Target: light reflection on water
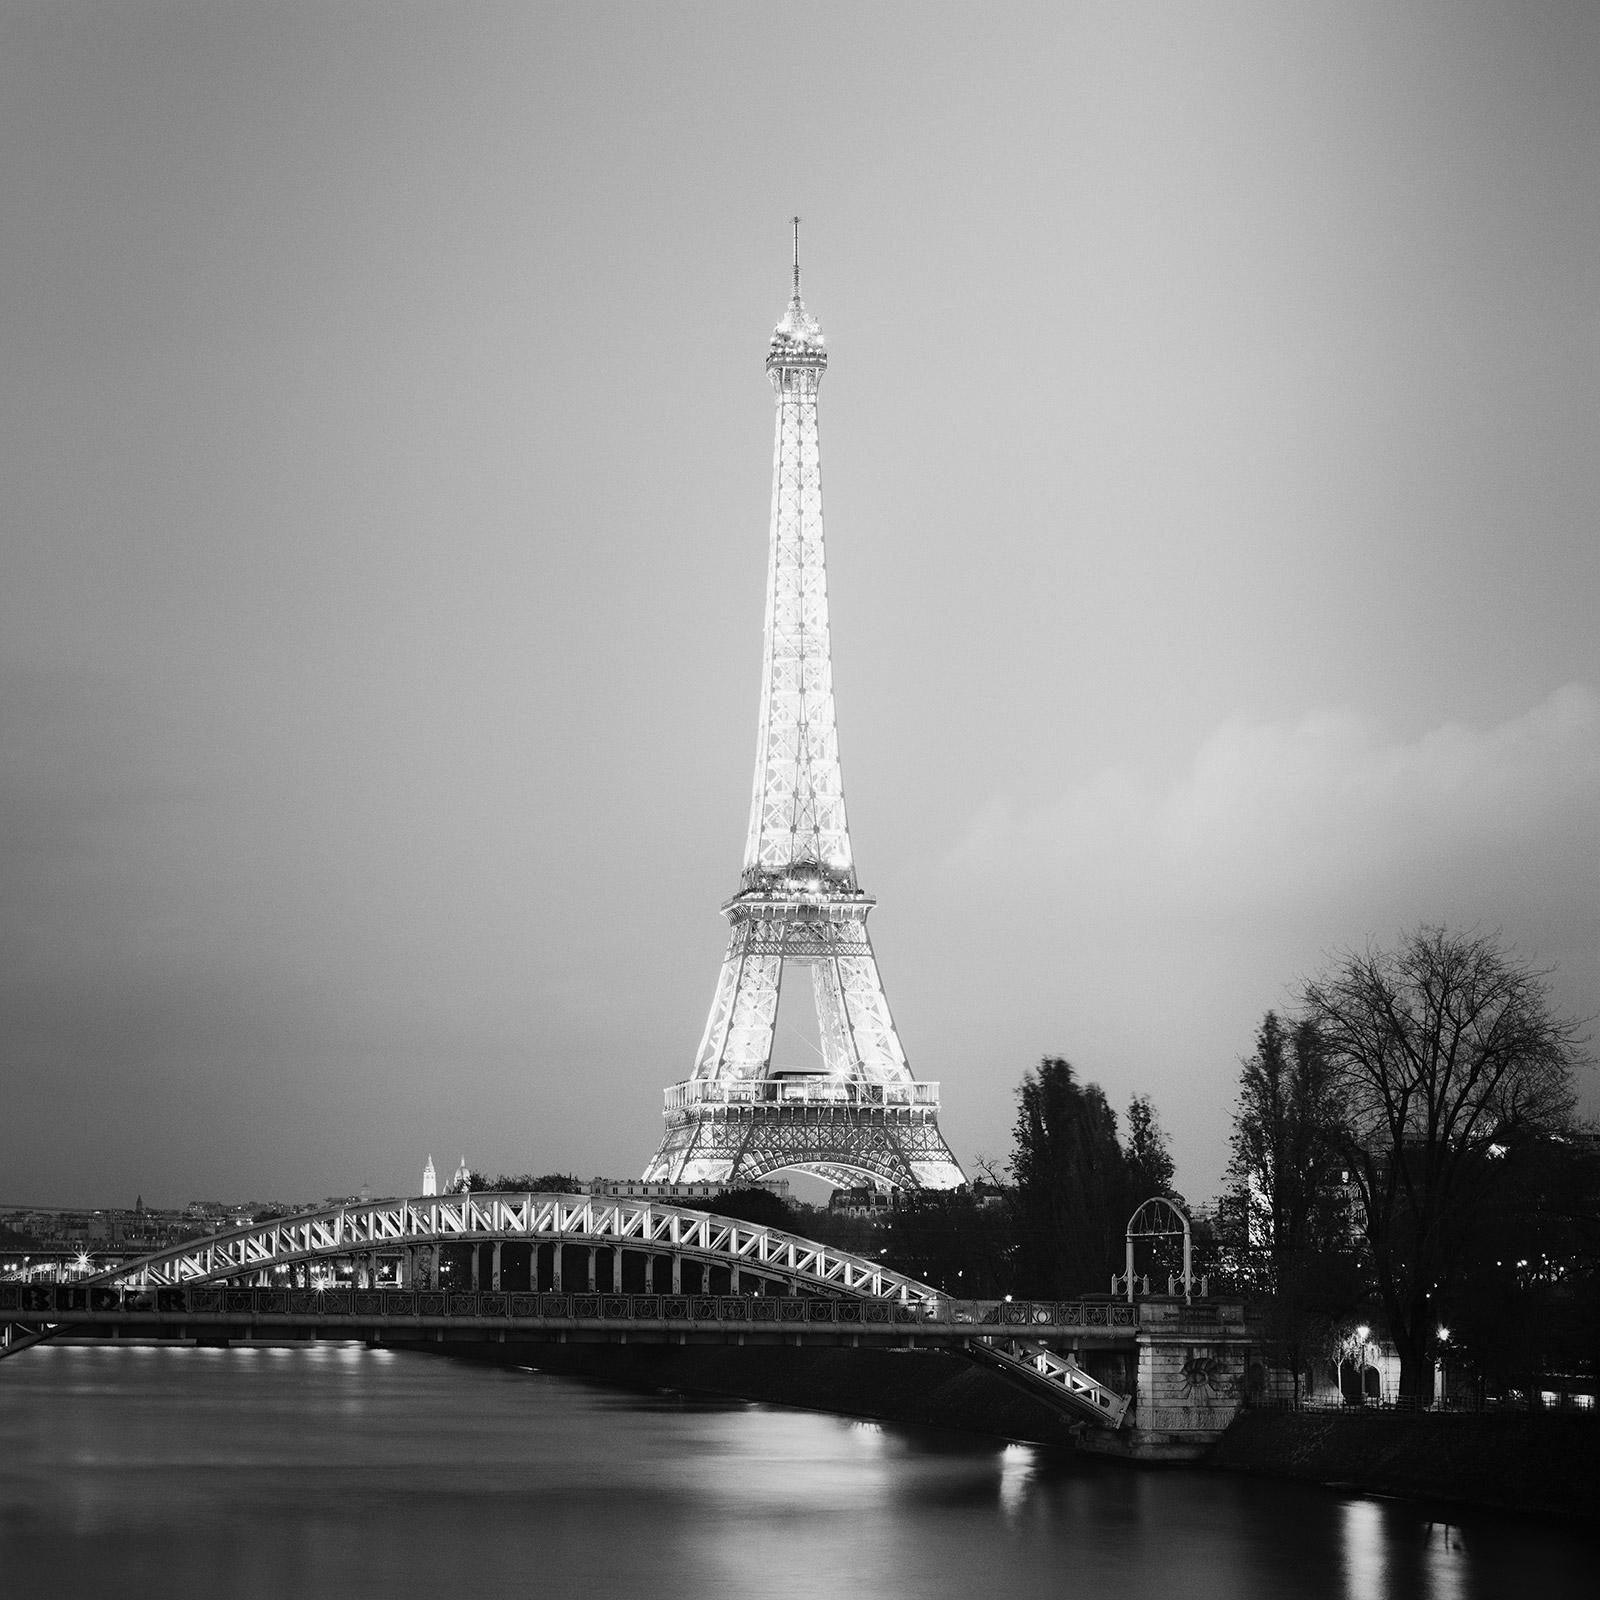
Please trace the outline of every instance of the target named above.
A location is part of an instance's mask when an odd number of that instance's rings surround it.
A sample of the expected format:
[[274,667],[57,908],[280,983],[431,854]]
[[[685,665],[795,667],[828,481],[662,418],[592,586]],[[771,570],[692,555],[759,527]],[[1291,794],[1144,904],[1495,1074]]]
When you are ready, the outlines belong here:
[[0,1366],[0,1592],[8,1599],[125,1594],[225,1597],[590,1594],[663,1600],[795,1592],[941,1600],[941,1596],[1094,1594],[1097,1600],[1184,1599],[1471,1600],[1525,1592],[1589,1594],[1596,1543],[1578,1534],[1491,1519],[1444,1525],[1419,1508],[1236,1476],[1135,1470],[998,1441],[751,1405],[629,1392],[528,1373],[351,1346],[222,1351],[43,1347]]
[[1350,1600],[1363,1600],[1370,1596],[1381,1596],[1387,1593],[1387,1550],[1380,1504],[1367,1500],[1352,1500],[1343,1507],[1343,1545],[1346,1592]]

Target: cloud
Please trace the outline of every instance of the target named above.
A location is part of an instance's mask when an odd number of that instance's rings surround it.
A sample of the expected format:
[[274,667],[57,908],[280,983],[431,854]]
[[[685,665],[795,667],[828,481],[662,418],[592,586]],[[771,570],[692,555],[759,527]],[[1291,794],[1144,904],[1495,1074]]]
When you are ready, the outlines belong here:
[[[1034,809],[996,799],[977,816],[940,874],[941,892],[967,906],[967,986],[948,1002],[936,991],[915,998],[936,1044],[931,1054],[974,1148],[1004,1150],[1011,1090],[1022,1065],[1044,1053],[1066,1053],[1121,1106],[1132,1092],[1153,1093],[1172,1138],[1181,1184],[1197,1200],[1215,1192],[1221,1178],[1238,1065],[1266,1008],[1291,1006],[1302,981],[1348,949],[1389,943],[1424,921],[1497,933],[1521,956],[1554,971],[1551,996],[1558,1013],[1581,1019],[1600,1014],[1600,700],[1591,686],[1565,686],[1528,712],[1488,728],[1453,721],[1411,737],[1352,710],[1318,711],[1288,722],[1231,718],[1205,738],[1187,768],[1166,786],[1110,769]],[[1594,1072],[1578,1081],[1584,1114],[1600,1111]]]
[[1317,711],[1290,723],[1231,718],[1205,740],[1187,771],[1165,789],[1110,770],[1040,808],[1024,811],[997,800],[976,818],[948,865],[1002,879],[1021,874],[1110,914],[1212,920],[1229,915],[1325,917],[1342,927],[1366,908],[1383,932],[1396,914],[1404,922],[1464,913],[1497,924],[1505,912],[1564,906],[1593,929],[1600,870],[1594,835],[1600,814],[1600,698],[1590,686],[1573,683],[1517,718],[1483,729],[1452,721],[1408,740],[1376,719],[1348,710]]

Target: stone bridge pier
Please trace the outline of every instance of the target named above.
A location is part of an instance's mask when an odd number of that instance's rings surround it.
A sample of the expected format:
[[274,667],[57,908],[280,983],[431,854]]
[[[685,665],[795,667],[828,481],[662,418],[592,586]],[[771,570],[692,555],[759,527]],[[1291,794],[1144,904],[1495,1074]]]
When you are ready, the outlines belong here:
[[1252,1389],[1265,1379],[1259,1335],[1247,1326],[1243,1301],[1207,1300],[1186,1303],[1182,1296],[1143,1296],[1138,1299],[1138,1329],[1133,1350],[1086,1356],[1085,1367],[1110,1386],[1133,1395],[1121,1430],[1086,1430],[1080,1449],[1142,1461],[1193,1461],[1204,1455],[1224,1434]]

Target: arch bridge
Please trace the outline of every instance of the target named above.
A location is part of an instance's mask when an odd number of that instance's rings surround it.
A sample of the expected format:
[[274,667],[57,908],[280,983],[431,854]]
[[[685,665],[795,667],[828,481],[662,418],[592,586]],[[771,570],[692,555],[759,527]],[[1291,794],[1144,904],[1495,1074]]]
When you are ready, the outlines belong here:
[[945,1348],[991,1366],[1081,1420],[1115,1429],[1129,1402],[1078,1366],[1080,1348],[1131,1347],[1138,1329],[1135,1307],[1093,1302],[962,1301],[874,1261],[773,1228],[637,1198],[478,1193],[348,1204],[272,1220],[174,1246],[66,1286],[0,1285],[0,1359],[64,1332],[76,1338],[176,1338],[210,1343],[335,1338],[446,1349],[462,1343],[628,1342],[838,1344]]

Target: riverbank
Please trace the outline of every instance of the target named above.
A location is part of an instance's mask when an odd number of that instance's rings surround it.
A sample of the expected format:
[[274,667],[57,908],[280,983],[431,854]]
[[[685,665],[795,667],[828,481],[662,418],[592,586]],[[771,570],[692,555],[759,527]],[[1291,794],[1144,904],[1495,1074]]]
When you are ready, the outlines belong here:
[[1600,1419],[1567,1413],[1408,1414],[1352,1408],[1325,1412],[1243,1411],[1207,1458],[1206,1467],[1316,1483],[1339,1489],[1550,1517],[1600,1528]]

